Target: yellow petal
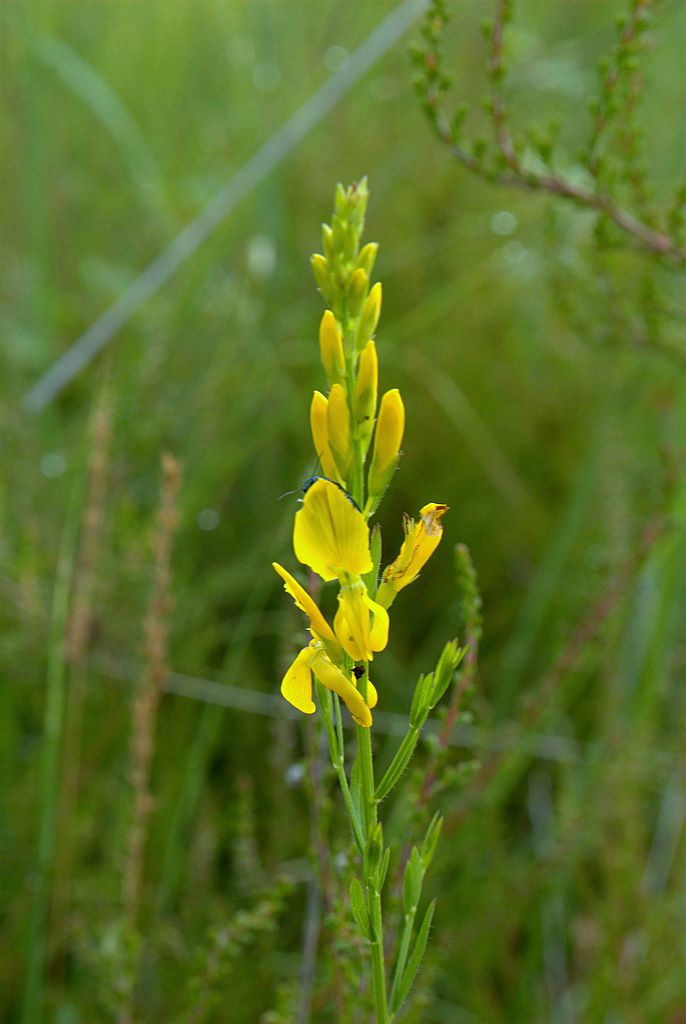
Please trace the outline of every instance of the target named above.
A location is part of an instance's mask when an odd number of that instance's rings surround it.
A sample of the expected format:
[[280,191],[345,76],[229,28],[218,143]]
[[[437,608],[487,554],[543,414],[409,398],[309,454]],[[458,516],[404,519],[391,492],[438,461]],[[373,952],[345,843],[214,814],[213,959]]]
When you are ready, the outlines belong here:
[[370,727],[372,723],[372,717],[368,706],[361,694],[351,680],[345,676],[341,669],[334,665],[323,652],[318,652],[312,662],[312,671],[320,682],[329,689],[339,695],[344,702],[355,722],[363,727]]
[[311,645],[299,652],[294,661],[283,677],[281,688],[282,695],[293,707],[306,714],[312,714],[315,710],[315,705],[312,699],[312,684],[311,669],[313,658],[317,656],[317,651]]
[[373,616],[373,620],[370,632],[370,643],[372,650],[377,651],[384,650],[388,642],[389,626],[389,616],[387,611],[379,604],[367,597],[367,605]]
[[350,602],[339,601],[339,606],[334,619],[334,629],[337,637],[346,653],[355,661],[364,661],[373,659],[373,653],[370,649],[368,639],[368,629],[362,621],[354,616],[355,609]]
[[325,475],[333,479],[339,478],[329,444],[327,419],[328,399],[321,393],[315,390],[310,409],[310,422],[315,452]]
[[362,514],[340,488],[330,480],[318,479],[307,491],[303,500],[303,505],[295,517],[293,540],[296,557],[325,580],[331,580],[345,573],[360,575],[372,570],[372,562],[369,550],[369,529]]
[[284,589],[293,599],[297,607],[305,613],[309,619],[311,632],[319,639],[338,648],[338,643],[333,632],[313,599],[290,573],[277,563],[273,561],[272,566],[284,582]]
[[367,680],[367,703],[370,708],[374,708],[378,701],[378,693],[371,680]]

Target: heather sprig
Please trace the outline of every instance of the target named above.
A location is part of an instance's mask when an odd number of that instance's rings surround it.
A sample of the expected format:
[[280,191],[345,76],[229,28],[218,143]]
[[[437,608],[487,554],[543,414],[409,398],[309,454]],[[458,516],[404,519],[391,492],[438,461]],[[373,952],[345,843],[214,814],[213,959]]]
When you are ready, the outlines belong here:
[[466,169],[492,183],[527,191],[546,193],[595,212],[597,235],[607,245],[631,245],[675,267],[686,264],[683,234],[684,187],[681,182],[672,193],[659,199],[651,194],[640,111],[645,87],[644,56],[650,48],[658,3],[654,0],[629,0],[625,14],[617,20],[615,39],[610,49],[599,61],[596,92],[588,98],[589,122],[587,136],[576,161],[566,158],[558,143],[559,120],[514,128],[508,83],[513,66],[507,40],[515,14],[514,0],[494,0],[491,16],[484,20],[486,94],[482,104],[486,120],[485,134],[473,129],[474,111],[451,95],[455,77],[446,64],[444,37],[449,15],[447,0],[431,0],[422,25],[420,41],[413,47],[414,83],[422,107],[436,136],[448,147],[454,159]]

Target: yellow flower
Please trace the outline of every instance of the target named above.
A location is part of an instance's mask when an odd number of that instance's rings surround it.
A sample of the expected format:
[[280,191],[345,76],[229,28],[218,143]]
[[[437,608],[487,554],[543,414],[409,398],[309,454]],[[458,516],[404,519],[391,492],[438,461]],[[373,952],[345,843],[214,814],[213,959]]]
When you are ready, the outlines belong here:
[[372,716],[369,709],[377,704],[377,692],[369,680],[367,684],[367,692],[368,704],[364,699],[354,683],[343,672],[340,668],[332,663],[323,652],[319,652],[312,661],[312,671],[319,681],[330,690],[338,694],[344,702],[355,722],[360,725],[369,728],[372,724]]
[[298,710],[306,714],[313,714],[316,709],[312,696],[312,678],[313,674],[323,685],[340,696],[356,723],[367,728],[372,725],[371,707],[375,706],[377,694],[370,682],[367,689],[369,705],[364,699],[354,683],[344,673],[341,668],[333,663],[314,640],[309,645],[301,650],[283,677],[281,688],[282,697]]
[[383,496],[392,475],[397,465],[405,424],[405,414],[403,402],[400,393],[396,388],[384,393],[381,403],[375,434],[373,451],[368,478],[368,489],[371,500],[376,500]]
[[296,605],[308,616],[312,641],[298,653],[283,677],[281,688],[282,695],[290,704],[305,714],[314,714],[315,705],[312,699],[312,674],[326,687],[339,695],[344,702],[354,720],[362,726],[369,727],[372,723],[370,708],[377,704],[377,693],[370,681],[367,685],[367,702],[363,698],[354,681],[342,668],[343,653],[339,642],[314,601],[299,583],[279,563],[273,563],[274,568],[284,581],[284,588],[294,600]]
[[330,581],[346,573],[352,575],[362,575],[372,570],[373,565],[369,549],[369,529],[362,514],[338,485],[329,480],[318,479],[308,489],[303,500],[303,507],[296,513],[293,537],[294,551],[299,561],[308,566],[325,580]]
[[388,640],[389,618],[386,609],[371,599],[363,582],[359,577],[344,577],[338,597],[339,607],[334,620],[334,629],[338,639],[348,655],[356,661],[369,661],[373,659],[373,653],[385,649]]
[[321,465],[324,475],[334,480],[340,479],[329,445],[328,434],[328,400],[320,391],[315,391],[313,397],[310,409],[310,420],[313,442],[317,458]]
[[418,523],[409,516],[404,517],[403,527],[405,532],[405,538],[398,556],[394,562],[385,569],[377,596],[378,600],[385,607],[389,607],[398,591],[413,582],[440,542],[443,532],[441,520],[449,506],[441,504],[429,503],[420,510]]

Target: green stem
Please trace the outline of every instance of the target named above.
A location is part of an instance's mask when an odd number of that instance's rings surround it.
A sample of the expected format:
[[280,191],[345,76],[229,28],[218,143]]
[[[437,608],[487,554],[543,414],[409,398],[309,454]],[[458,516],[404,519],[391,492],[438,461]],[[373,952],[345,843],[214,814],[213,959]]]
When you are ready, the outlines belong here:
[[358,745],[358,754],[363,802],[363,815],[365,828],[368,836],[377,822],[376,802],[374,788],[373,764],[370,731],[368,727],[356,726]]
[[[366,845],[363,830],[353,803],[344,765],[344,752],[341,727],[339,738],[334,729],[332,710],[332,693],[317,683],[318,696],[324,719],[331,763],[337,776],[356,846],[362,857]],[[339,704],[336,709],[337,724],[341,720]]]
[[337,694],[332,694],[332,698],[335,711],[336,727],[336,732],[341,760],[344,763],[345,748],[344,739],[342,715],[340,703],[340,699]]
[[370,905],[370,915],[373,933],[374,937],[370,946],[371,952],[373,989],[377,1018],[377,1024],[389,1024],[387,1001],[384,956],[384,946],[382,912],[380,892],[368,889],[368,897]]
[[[389,1020],[388,1015],[384,955],[383,926],[381,895],[365,857],[362,864],[373,938],[370,944],[372,967],[372,986],[376,1012],[377,1024],[388,1024]],[[358,754],[364,809],[364,818],[368,841],[377,823],[377,805],[374,789],[373,761],[370,729],[357,725]],[[367,677],[366,673],[360,681],[360,690],[365,696]]]

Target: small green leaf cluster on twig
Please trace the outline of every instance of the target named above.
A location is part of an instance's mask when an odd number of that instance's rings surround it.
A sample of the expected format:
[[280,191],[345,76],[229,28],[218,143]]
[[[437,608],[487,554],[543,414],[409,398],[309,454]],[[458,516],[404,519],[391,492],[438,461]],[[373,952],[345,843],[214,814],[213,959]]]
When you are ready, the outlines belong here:
[[453,75],[446,71],[443,50],[444,32],[448,17],[447,0],[432,0],[422,25],[420,43],[411,51],[415,69],[414,82],[421,104],[436,135],[461,165],[490,182],[526,190],[548,193],[595,211],[601,239],[607,244],[619,244],[624,240],[676,266],[686,264],[685,210],[686,198],[686,169],[679,186],[659,203],[652,196],[647,179],[642,126],[638,116],[644,88],[643,58],[650,41],[656,0],[630,0],[627,14],[618,21],[616,40],[609,54],[600,62],[598,94],[589,100],[591,119],[589,137],[577,162],[560,169],[564,162],[558,144],[559,120],[545,126],[538,124],[514,131],[506,87],[510,67],[507,46],[508,29],[513,18],[513,0],[494,0],[494,14],[483,25],[487,49],[486,65],[488,88],[484,103],[488,133],[474,136],[468,132],[469,107],[449,102]]

